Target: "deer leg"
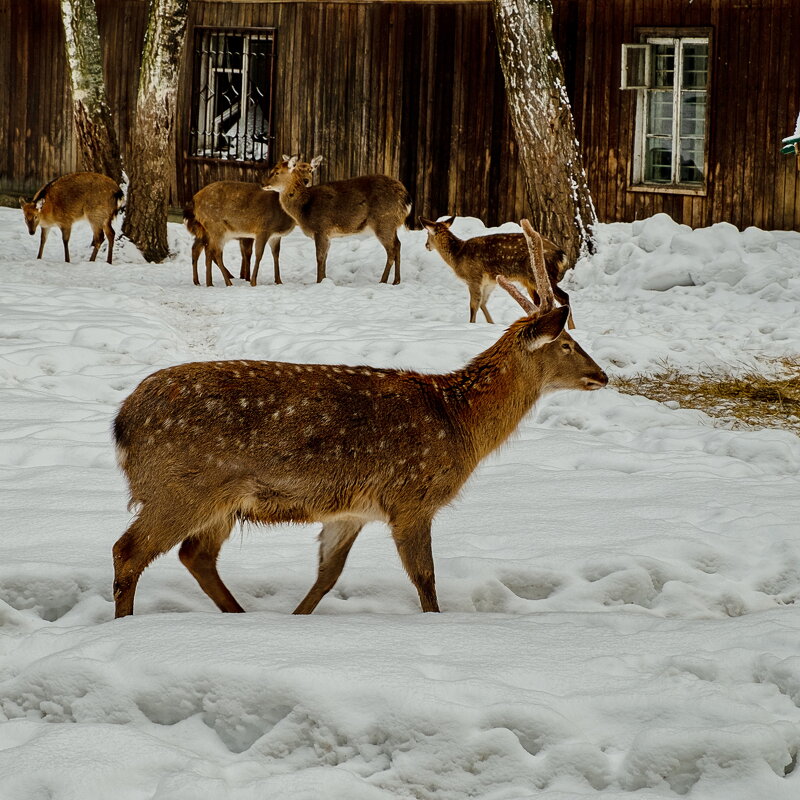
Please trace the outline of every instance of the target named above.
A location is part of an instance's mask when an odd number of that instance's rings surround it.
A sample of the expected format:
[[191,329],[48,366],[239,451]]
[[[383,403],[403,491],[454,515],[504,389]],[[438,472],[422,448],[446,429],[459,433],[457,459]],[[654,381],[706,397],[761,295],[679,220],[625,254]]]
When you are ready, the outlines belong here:
[[257,279],[261,261],[266,243],[266,236],[260,233],[255,239],[255,264],[250,279],[251,286],[257,286]]
[[187,525],[175,515],[170,519],[156,510],[168,503],[170,508],[175,508],[174,498],[151,501],[143,507],[139,515],[113,547],[115,616],[117,618],[132,614],[136,587],[142,572],[155,558],[169,550],[186,537]]
[[492,292],[496,285],[497,284],[495,282],[484,284],[481,290],[481,298],[480,307],[488,323],[493,324],[493,320],[488,310],[487,305],[488,300]]
[[330,244],[330,240],[325,234],[317,233],[314,237],[316,251],[317,269],[317,282],[324,280],[326,276],[326,260]]
[[240,275],[240,279],[250,281],[251,277],[250,270],[250,265],[253,248],[253,240],[248,238],[244,239],[239,239],[239,243],[241,255]]
[[[223,245],[216,244],[210,248],[213,261],[218,265],[226,286],[232,286],[232,275],[224,265],[222,253]],[[210,268],[207,261],[207,286],[212,285],[210,281]]]
[[44,246],[49,232],[49,228],[42,227],[41,230],[40,240],[40,244],[38,252],[37,259],[41,259],[42,257]]
[[482,294],[480,286],[475,286],[469,285],[470,307],[470,323],[475,323],[478,309],[482,303]]
[[90,257],[89,261],[94,262],[100,247],[104,240],[104,236],[102,228],[97,228],[93,226],[93,237],[92,244],[93,248]]
[[71,233],[71,226],[66,226],[61,228],[63,247],[64,245],[65,262],[70,263],[69,247],[68,246],[69,240]]
[[351,520],[338,520],[325,524],[319,536],[319,550],[318,577],[311,589],[293,613],[298,614],[309,614],[313,611],[324,596],[335,584],[341,573],[350,550],[358,534],[363,527],[363,523]]
[[113,247],[115,240],[115,233],[110,220],[104,224],[103,228],[105,232],[108,243],[108,250],[107,263],[112,265]]
[[274,281],[276,285],[280,285],[281,283],[279,260],[282,237],[280,236],[270,238],[270,246],[272,254],[274,267]]
[[387,253],[387,261],[380,283],[387,283],[392,264],[395,266],[393,286],[400,283],[400,242],[398,237],[396,231],[392,231],[391,238],[387,241],[382,238],[380,239]]
[[192,263],[193,283],[198,286],[200,285],[198,271],[198,263],[200,252],[205,249],[203,241],[198,237],[196,237],[192,245],[191,255]]
[[179,552],[179,559],[197,581],[200,587],[214,602],[222,612],[240,613],[244,610],[225,585],[218,573],[216,563],[222,543],[228,538],[233,522],[229,520],[212,531],[205,531],[198,535],[184,540]]
[[439,608],[435,586],[435,575],[431,544],[431,519],[424,518],[410,521],[392,521],[392,535],[403,565],[409,577],[417,590],[423,612],[438,612]]

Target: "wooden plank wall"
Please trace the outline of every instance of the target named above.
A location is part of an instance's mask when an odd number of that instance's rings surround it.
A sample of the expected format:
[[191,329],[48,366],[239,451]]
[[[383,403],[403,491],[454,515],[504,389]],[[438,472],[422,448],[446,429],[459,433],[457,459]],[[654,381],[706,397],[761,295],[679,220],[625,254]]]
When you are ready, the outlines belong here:
[[[70,169],[77,156],[73,141],[71,108],[68,82],[65,69],[63,27],[51,24],[41,25],[42,20],[53,18],[52,0],[29,0],[22,2],[4,0],[0,5],[0,66],[5,76],[0,94],[0,180],[5,191],[31,196],[47,180]],[[35,39],[30,31],[38,31]]]
[[[284,152],[323,156],[322,181],[378,172],[401,178],[414,200],[414,214],[436,217],[448,213],[478,216],[491,224],[524,216],[527,206],[506,106],[489,4],[359,3],[238,3],[198,2],[192,5],[190,45],[196,26],[269,27],[278,28],[275,97],[275,156]],[[177,198],[182,202],[211,180],[259,178],[259,171],[222,163],[194,160],[179,146]],[[187,53],[185,88],[179,103],[178,143],[189,142],[191,58]]]
[[[724,219],[742,227],[800,229],[800,182],[794,158],[779,154],[780,139],[792,132],[800,104],[800,73],[793,62],[800,35],[800,2],[793,0],[555,0],[554,32],[562,59],[599,219],[629,221],[662,211],[687,224],[700,227]],[[196,25],[278,27],[278,54],[275,102],[276,156],[285,151],[324,155],[323,180],[379,171],[400,177],[413,193],[415,213],[434,217],[448,213],[475,215],[492,224],[527,214],[524,185],[506,105],[489,2],[450,3],[398,2],[224,2],[200,0],[191,4],[189,44]],[[711,26],[713,35],[709,164],[713,166],[706,197],[629,191],[636,93],[619,91],[620,44],[634,40],[636,27]],[[31,194],[53,176],[80,168],[73,135],[58,0],[0,0],[0,67],[9,78],[0,89],[0,191]],[[105,52],[108,91],[124,151],[131,146],[131,125],[147,0],[96,0]],[[187,159],[191,66],[188,50],[181,81],[172,203],[179,205],[211,179],[258,179],[257,170]]]
[[[800,107],[800,72],[796,65],[797,43],[800,39],[800,4],[795,0],[694,0],[690,3],[673,0],[581,0],[571,44],[561,38],[559,51],[575,52],[574,86],[582,88],[574,102],[579,136],[584,148],[590,186],[601,221],[632,221],[663,211],[677,220],[698,228],[724,219],[742,228],[752,225],[770,229],[800,229],[800,178],[795,159],[780,154],[780,140],[791,133]],[[706,196],[629,191],[637,93],[619,90],[622,43],[637,41],[636,27],[711,27],[712,43],[710,87],[709,158],[711,173]],[[574,0],[555,0],[555,15]]]

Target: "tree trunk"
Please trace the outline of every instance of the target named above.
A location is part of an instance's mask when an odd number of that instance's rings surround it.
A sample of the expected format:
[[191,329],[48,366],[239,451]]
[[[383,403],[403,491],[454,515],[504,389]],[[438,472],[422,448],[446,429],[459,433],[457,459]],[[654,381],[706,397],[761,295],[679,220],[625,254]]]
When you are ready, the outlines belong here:
[[59,0],[65,35],[66,54],[71,82],[74,121],[83,165],[86,170],[108,175],[119,184],[122,180],[122,166],[119,146],[112,117],[106,96],[102,55],[96,10],[94,0]]
[[550,0],[492,0],[496,31],[510,112],[523,167],[534,227],[566,251],[572,262],[585,250],[593,251],[592,229],[597,220],[587,183],[568,96],[564,84],[563,69],[552,37],[552,6]]
[[133,131],[133,140],[129,168],[129,186],[123,232],[137,246],[148,261],[161,263],[169,254],[167,235],[167,212],[172,160],[170,156],[177,92],[180,61],[186,31],[188,0],[151,0],[145,39]]

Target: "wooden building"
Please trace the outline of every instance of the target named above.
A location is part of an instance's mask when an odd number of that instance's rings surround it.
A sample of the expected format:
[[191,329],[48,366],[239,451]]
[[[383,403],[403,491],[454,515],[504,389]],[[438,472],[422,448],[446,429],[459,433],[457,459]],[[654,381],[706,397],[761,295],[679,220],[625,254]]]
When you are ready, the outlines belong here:
[[[489,0],[193,0],[181,73],[172,200],[179,207],[207,182],[220,179],[254,180],[284,152],[324,155],[323,181],[378,171],[401,178],[412,194],[415,213],[434,217],[447,213],[478,216],[491,225],[527,214],[524,184],[508,113]],[[553,0],[555,33],[598,216],[603,221],[629,221],[663,211],[696,228],[724,219],[736,225],[800,230],[800,180],[795,159],[780,154],[780,140],[792,132],[800,104],[800,71],[795,63],[800,31],[799,0]],[[0,85],[0,194],[30,194],[50,178],[79,168],[72,123],[58,0],[0,0],[0,67],[7,78]],[[147,0],[96,0],[104,50],[108,91],[123,149],[129,148]]]

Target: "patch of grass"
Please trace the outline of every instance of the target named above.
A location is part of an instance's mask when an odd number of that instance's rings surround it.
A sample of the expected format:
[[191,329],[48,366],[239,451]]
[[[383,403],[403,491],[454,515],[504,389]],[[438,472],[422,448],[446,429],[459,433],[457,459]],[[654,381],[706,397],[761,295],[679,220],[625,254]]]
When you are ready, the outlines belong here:
[[680,407],[698,409],[732,427],[761,428],[769,427],[785,429],[800,435],[800,355],[772,361],[768,371],[773,377],[751,371],[739,375],[705,372],[694,374],[683,373],[668,365],[657,373],[637,375],[631,378],[613,378],[610,384],[622,393],[639,395],[661,402],[677,403]]

